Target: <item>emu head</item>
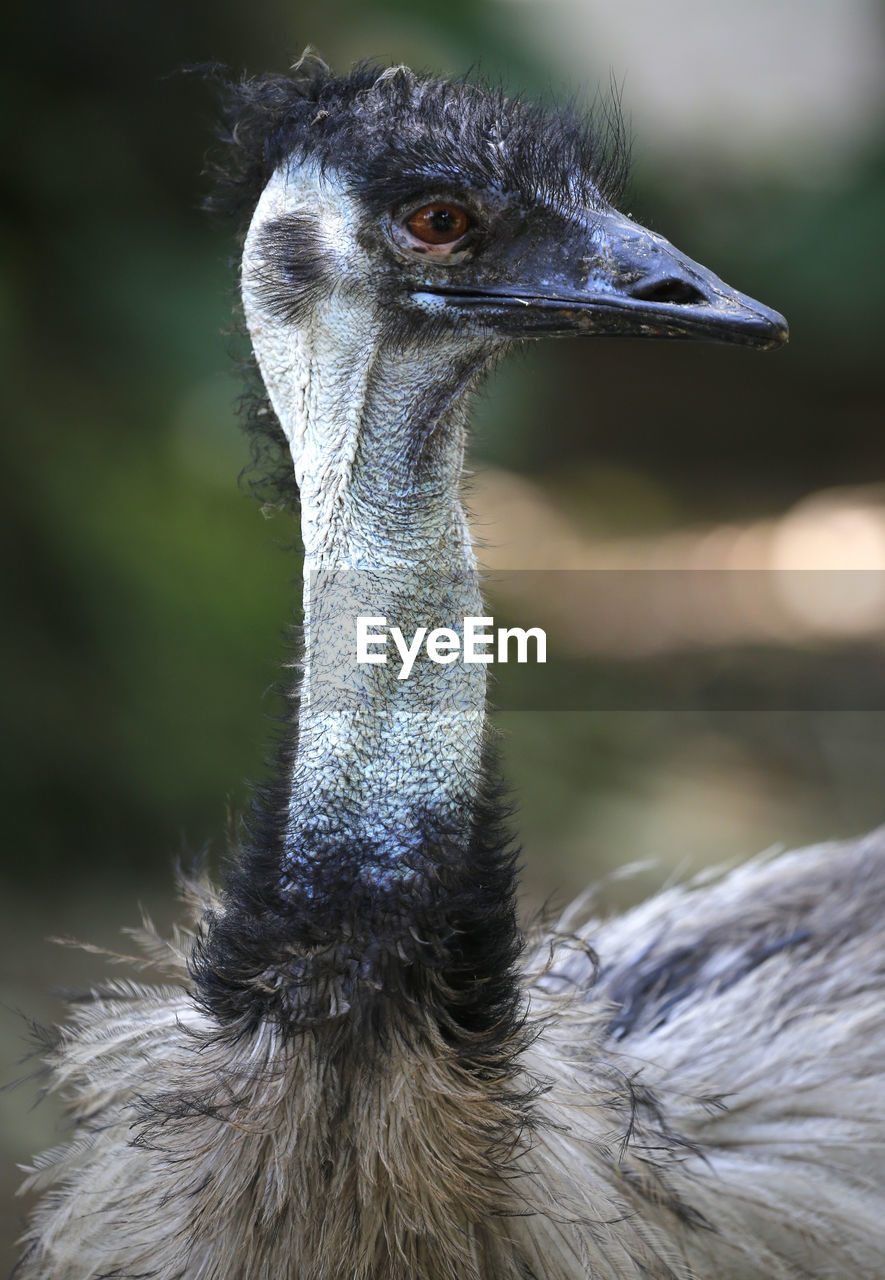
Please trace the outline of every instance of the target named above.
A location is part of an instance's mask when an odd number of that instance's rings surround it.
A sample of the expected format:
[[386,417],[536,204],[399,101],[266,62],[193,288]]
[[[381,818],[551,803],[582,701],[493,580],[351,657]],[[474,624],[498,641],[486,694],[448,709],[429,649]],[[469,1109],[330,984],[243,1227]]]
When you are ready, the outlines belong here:
[[[658,235],[616,210],[626,152],[611,112],[603,130],[569,113],[551,112],[479,86],[422,78],[403,68],[358,67],[347,77],[336,79],[320,61],[307,59],[290,76],[244,82],[233,91],[235,186],[257,199],[243,250],[242,283],[245,309],[256,355],[274,409],[290,441],[299,485],[305,469],[303,424],[310,411],[312,370],[322,367],[328,389],[337,385],[354,397],[354,370],[369,372],[380,350],[402,353],[396,379],[403,386],[446,380],[446,372],[477,369],[515,340],[546,336],[599,335],[710,339],[770,349],[787,340],[784,318],[731,288]],[[466,379],[452,378],[453,395]]]

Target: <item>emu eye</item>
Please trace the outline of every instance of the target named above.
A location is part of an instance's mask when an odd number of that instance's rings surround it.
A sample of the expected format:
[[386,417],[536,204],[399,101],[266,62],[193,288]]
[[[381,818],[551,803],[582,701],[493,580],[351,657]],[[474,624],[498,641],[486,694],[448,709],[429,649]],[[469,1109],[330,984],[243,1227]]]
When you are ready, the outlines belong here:
[[472,226],[472,219],[468,212],[458,205],[442,202],[434,202],[420,208],[411,214],[405,223],[405,227],[412,236],[423,244],[434,247],[451,247],[461,240]]

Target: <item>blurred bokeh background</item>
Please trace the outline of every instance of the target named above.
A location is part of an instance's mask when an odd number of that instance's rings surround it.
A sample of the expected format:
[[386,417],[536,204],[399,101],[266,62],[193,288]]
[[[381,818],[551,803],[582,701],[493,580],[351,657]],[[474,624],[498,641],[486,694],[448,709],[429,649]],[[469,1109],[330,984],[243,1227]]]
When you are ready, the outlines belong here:
[[[739,287],[787,314],[793,343],[777,355],[689,345],[560,342],[529,351],[503,368],[476,411],[472,507],[494,568],[855,569],[885,581],[885,465],[882,362],[885,169],[883,7],[875,0],[747,0],[738,6],[655,0],[327,0],[234,2],[53,0],[17,8],[14,33],[3,43],[3,230],[0,317],[6,428],[3,435],[5,757],[0,778],[7,813],[2,861],[2,1080],[15,1078],[24,1050],[22,1012],[41,1020],[59,1016],[57,988],[85,983],[101,962],[45,943],[49,934],[113,944],[142,904],[161,920],[171,919],[171,861],[204,848],[220,864],[227,825],[261,774],[287,624],[297,603],[292,519],[268,514],[236,486],[247,452],[236,423],[230,230],[204,218],[200,171],[216,113],[210,88],[171,72],[195,60],[282,71],[309,41],[339,68],[364,55],[457,74],[472,66],[527,91],[587,94],[615,79],[636,141],[629,210]],[[885,819],[882,613],[823,603],[824,626],[785,626],[768,616],[770,592],[754,590],[703,638],[704,654],[737,650],[760,677],[790,669],[790,695],[704,697],[704,681],[692,682],[690,619],[707,615],[705,600],[667,599],[607,639],[588,616],[565,637],[567,680],[550,705],[606,710],[508,710],[499,717],[506,768],[519,798],[529,904],[567,896],[622,864],[654,858],[653,870],[607,891],[615,905],[671,875],[782,843],[851,834]],[[24,1088],[0,1094],[2,1248],[10,1247],[20,1221],[13,1162],[58,1139],[57,1111]],[[667,697],[667,665],[638,705],[611,692],[646,677],[650,645],[630,645],[630,634],[653,638],[654,661],[680,660],[685,700]]]

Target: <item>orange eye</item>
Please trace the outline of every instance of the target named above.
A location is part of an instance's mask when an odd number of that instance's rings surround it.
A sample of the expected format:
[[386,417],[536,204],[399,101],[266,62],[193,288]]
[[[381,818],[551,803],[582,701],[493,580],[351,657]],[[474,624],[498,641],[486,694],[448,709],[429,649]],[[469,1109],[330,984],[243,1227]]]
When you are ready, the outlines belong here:
[[405,225],[410,233],[418,240],[429,245],[450,245],[461,239],[471,226],[471,218],[464,209],[456,205],[440,202],[429,204],[415,211],[408,219]]

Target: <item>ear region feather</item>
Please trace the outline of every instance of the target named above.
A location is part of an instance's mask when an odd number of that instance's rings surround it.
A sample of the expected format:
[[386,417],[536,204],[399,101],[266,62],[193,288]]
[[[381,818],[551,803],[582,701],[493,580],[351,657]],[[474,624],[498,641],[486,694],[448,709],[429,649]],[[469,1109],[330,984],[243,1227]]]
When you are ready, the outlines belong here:
[[252,261],[250,265],[255,293],[265,309],[275,318],[293,324],[303,324],[319,302],[331,291],[334,282],[320,227],[311,216],[302,212],[293,212],[273,219],[260,228],[251,251]]

